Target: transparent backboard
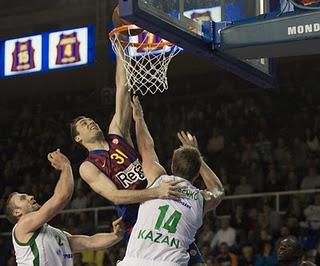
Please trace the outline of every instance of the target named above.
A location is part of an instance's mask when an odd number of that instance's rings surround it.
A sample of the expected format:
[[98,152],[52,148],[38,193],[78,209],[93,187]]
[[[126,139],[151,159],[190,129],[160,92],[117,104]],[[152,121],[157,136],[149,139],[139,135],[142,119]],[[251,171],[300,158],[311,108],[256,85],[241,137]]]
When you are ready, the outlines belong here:
[[[273,10],[280,9],[281,4],[281,0],[160,0],[138,0],[138,4],[140,9],[159,18],[165,22],[169,23],[182,30],[205,41],[214,41],[214,36],[212,36],[212,32],[205,27],[206,23],[211,21],[218,22],[224,21],[229,22],[233,22],[242,21],[258,15],[267,14]],[[245,62],[265,73],[271,75],[272,68],[270,65],[270,60],[267,58],[260,58],[258,59],[242,60]]]

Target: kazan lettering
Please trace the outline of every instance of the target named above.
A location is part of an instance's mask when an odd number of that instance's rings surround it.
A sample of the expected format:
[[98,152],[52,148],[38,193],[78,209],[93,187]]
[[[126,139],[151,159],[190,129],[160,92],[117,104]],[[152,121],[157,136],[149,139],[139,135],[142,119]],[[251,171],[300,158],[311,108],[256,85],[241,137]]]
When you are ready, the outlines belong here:
[[140,230],[138,233],[138,239],[143,239],[147,240],[147,239],[155,243],[164,244],[165,244],[171,247],[179,248],[180,246],[180,241],[172,236],[165,235],[159,232],[155,232],[151,230],[147,231],[148,230]]

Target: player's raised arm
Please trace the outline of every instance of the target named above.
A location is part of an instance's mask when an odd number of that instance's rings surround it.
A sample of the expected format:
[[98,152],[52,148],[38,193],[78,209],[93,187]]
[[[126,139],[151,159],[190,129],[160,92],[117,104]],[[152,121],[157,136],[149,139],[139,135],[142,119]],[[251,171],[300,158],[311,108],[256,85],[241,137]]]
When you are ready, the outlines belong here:
[[184,196],[183,194],[176,191],[180,182],[163,182],[159,187],[150,189],[137,190],[119,189],[112,182],[91,163],[86,160],[80,167],[80,174],[83,180],[97,193],[103,197],[111,201],[116,205],[123,204],[130,204],[143,202],[149,200],[158,198],[167,199],[172,199],[176,200]]
[[87,250],[96,250],[108,248],[116,244],[123,238],[124,230],[124,225],[120,217],[119,219],[115,221],[112,223],[113,227],[113,232],[109,233],[99,233],[92,236],[82,235],[71,235],[67,233],[66,234],[68,238],[72,253],[78,253]]
[[116,94],[115,109],[115,113],[109,127],[109,134],[117,134],[123,137],[132,145],[132,142],[130,134],[130,129],[132,117],[132,112],[130,104],[130,94],[126,85],[126,74],[124,66],[121,58],[117,55],[116,78]]
[[48,154],[48,159],[54,168],[61,171],[59,180],[56,185],[53,196],[42,206],[36,211],[31,212],[23,216],[19,222],[17,226],[15,231],[17,235],[26,234],[36,231],[40,227],[44,224],[49,221],[55,216],[67,205],[71,198],[73,193],[74,185],[74,181],[71,167],[70,162],[66,156],[61,153],[59,149]]
[[136,136],[138,148],[140,154],[142,158],[142,165],[144,173],[148,180],[148,185],[152,184],[155,179],[162,175],[166,173],[165,169],[159,164],[159,160],[157,155],[155,151],[154,142],[152,137],[149,131],[144,119],[143,112],[140,102],[137,96],[133,96],[133,99],[131,103],[133,111],[133,118],[135,122]]
[[[206,199],[205,212],[217,207],[223,199],[224,195],[224,189],[222,184],[218,177],[210,167],[206,163],[202,157],[201,162],[200,174],[204,181],[207,189],[203,194],[204,198]],[[198,143],[196,137],[187,132],[182,131],[177,133],[177,135],[183,146],[190,146],[198,149]]]

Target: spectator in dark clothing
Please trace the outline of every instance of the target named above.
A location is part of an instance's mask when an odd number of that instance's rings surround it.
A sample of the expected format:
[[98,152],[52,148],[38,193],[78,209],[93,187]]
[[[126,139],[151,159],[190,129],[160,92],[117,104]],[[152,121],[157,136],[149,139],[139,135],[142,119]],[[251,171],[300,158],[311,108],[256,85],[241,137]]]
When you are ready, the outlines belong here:
[[269,241],[265,241],[263,244],[261,253],[257,257],[255,266],[277,266],[278,264],[277,260],[277,256],[276,252],[273,248],[273,246],[271,242]]
[[237,256],[233,253],[230,252],[227,243],[221,243],[219,246],[219,252],[215,260],[215,266],[238,266],[238,261]]
[[239,259],[239,266],[255,266],[256,256],[255,258],[253,247],[251,244],[246,244],[241,247],[241,255]]

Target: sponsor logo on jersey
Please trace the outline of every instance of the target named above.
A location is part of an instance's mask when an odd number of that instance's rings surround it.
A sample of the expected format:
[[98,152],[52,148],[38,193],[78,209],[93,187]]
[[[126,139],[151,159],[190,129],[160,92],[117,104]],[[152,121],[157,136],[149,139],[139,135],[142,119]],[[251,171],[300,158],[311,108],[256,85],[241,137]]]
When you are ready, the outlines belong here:
[[72,259],[73,257],[73,255],[71,254],[63,254],[64,259]]
[[15,48],[12,54],[13,60],[11,71],[16,71],[14,72],[20,71],[24,71],[29,70],[35,68],[34,51],[35,51],[33,47],[32,46],[32,40],[29,40],[25,42],[18,42],[18,40],[15,44]]
[[192,207],[192,206],[185,202],[181,200],[182,201],[176,201],[185,207],[189,209],[193,208]]
[[120,181],[124,188],[128,188],[128,187],[136,182],[141,180],[145,180],[146,178],[144,175],[142,167],[138,159],[135,161],[128,167],[123,171],[117,173],[116,176],[119,181]]
[[185,197],[190,199],[197,200],[199,199],[199,191],[192,190],[194,191],[187,189],[178,189],[178,192],[182,193],[186,196]]
[[80,42],[78,41],[77,32],[73,32],[75,33],[67,34],[61,34],[60,37],[59,42],[57,45],[57,53],[56,64],[59,65],[69,64],[81,61],[80,56]]
[[119,140],[116,138],[112,140],[112,143],[116,145],[119,144]]

